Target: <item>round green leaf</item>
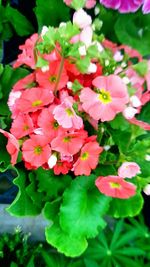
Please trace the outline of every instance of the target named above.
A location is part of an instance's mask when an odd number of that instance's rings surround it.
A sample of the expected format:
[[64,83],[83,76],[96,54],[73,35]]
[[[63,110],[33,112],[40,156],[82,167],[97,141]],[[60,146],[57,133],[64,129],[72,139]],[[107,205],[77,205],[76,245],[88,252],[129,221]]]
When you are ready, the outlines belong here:
[[96,177],[94,174],[89,176],[82,176],[77,178],[72,182],[70,187],[66,190],[63,196],[63,202],[60,208],[60,224],[63,230],[70,234],[71,236],[76,237],[85,236],[89,238],[95,237],[98,233],[98,227],[104,228],[105,222],[102,217],[107,211],[109,206],[110,198],[100,194],[100,193],[97,189],[94,184]]
[[139,214],[143,206],[143,204],[144,202],[141,194],[138,194],[128,199],[113,199],[110,206],[109,213],[111,215],[116,218],[133,217]]
[[76,257],[81,255],[86,249],[88,244],[87,243],[86,239],[83,237],[74,238],[69,236],[69,234],[64,232],[61,228],[58,222],[56,222],[51,226],[46,228],[46,238],[47,242],[56,248],[59,252],[63,253],[68,257]]

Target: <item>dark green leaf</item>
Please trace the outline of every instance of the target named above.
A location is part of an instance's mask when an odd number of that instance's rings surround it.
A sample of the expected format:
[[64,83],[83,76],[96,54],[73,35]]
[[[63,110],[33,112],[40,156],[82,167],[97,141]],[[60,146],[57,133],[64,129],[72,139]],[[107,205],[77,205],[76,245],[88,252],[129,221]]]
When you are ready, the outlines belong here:
[[34,10],[37,18],[39,29],[40,32],[43,26],[43,25],[50,26],[48,25],[54,26],[58,26],[62,21],[65,22],[69,20],[70,19],[70,15],[69,13],[70,9],[60,0],[44,0],[46,1],[41,0],[37,0],[36,2],[36,6]]
[[39,168],[34,172],[36,176],[36,178],[38,182],[38,191],[46,193],[48,200],[54,199],[58,196],[56,195],[61,195],[65,189],[70,183],[72,179],[71,180],[71,176],[67,175],[60,175],[58,176],[54,175],[53,171],[49,170],[45,170],[41,168]]
[[130,14],[121,14],[123,15],[119,17],[115,25],[115,32],[120,42],[128,45],[136,49],[143,55],[149,55],[150,39],[150,30],[149,26],[150,22],[150,14],[142,16],[140,12],[136,12],[138,13]]
[[24,15],[22,15],[19,11],[15,9],[10,6],[7,6],[6,9],[6,14],[5,12],[6,17],[11,25],[13,26],[17,34],[21,36],[28,35],[34,32],[34,29],[31,23],[27,19]]
[[38,214],[39,214],[39,208],[33,203],[31,199],[26,192],[26,188],[28,180],[27,175],[21,170],[17,170],[18,174],[18,177],[14,179],[14,184],[18,186],[19,187],[19,191],[16,198],[15,199],[12,203],[7,209],[8,212],[12,215],[20,217],[21,216],[34,216]]

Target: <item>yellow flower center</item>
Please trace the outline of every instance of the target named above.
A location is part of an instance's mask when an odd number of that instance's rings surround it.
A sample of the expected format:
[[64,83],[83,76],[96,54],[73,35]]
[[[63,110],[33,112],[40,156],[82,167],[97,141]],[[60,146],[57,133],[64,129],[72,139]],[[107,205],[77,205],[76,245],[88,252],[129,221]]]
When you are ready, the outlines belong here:
[[53,124],[53,128],[54,130],[58,129],[59,125],[57,121],[54,121]]
[[49,79],[51,83],[57,82],[56,81],[56,75],[55,77],[54,75],[49,78]]
[[38,106],[42,104],[42,101],[40,100],[34,100],[36,101],[32,102],[32,106],[34,107]]
[[28,125],[24,125],[23,130],[23,131],[27,131],[29,128],[29,126]]
[[34,148],[34,152],[36,155],[40,155],[41,154],[43,150],[41,146],[37,146]]
[[104,89],[101,89],[99,95],[98,93],[98,98],[103,104],[107,104],[113,101],[112,100],[110,93]]
[[111,182],[109,183],[112,189],[113,188],[121,188],[121,185],[119,183],[115,182]]
[[70,142],[71,138],[70,136],[67,136],[63,138],[63,142],[65,143]]
[[88,152],[84,152],[81,156],[82,157],[80,157],[82,161],[83,159],[83,161],[88,159],[89,155],[89,153]]
[[66,108],[65,110],[67,114],[69,117],[73,116],[73,112],[70,108]]

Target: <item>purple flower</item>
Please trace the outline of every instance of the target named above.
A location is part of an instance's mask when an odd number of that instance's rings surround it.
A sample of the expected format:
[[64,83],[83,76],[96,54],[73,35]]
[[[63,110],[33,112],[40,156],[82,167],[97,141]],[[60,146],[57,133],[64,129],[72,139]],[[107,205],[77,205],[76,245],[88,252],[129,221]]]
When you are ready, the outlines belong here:
[[103,4],[105,7],[114,9],[119,10],[120,13],[124,13],[135,12],[142,6],[143,3],[143,7],[142,10],[144,14],[149,13],[150,11],[150,0],[99,0],[101,4]]

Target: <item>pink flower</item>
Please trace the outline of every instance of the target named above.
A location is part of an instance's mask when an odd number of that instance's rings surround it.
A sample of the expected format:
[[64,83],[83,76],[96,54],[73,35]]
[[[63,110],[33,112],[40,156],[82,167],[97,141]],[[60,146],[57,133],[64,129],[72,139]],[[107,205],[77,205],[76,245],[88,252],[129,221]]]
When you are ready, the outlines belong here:
[[85,6],[88,10],[89,9],[93,8],[96,4],[96,0],[86,0],[86,2]]
[[50,140],[51,140],[58,136],[62,133],[64,132],[64,130],[58,123],[54,118],[54,114],[53,116],[52,112],[50,108],[44,108],[38,118],[38,126],[42,128],[44,135],[48,136]]
[[87,132],[83,130],[79,130],[78,132],[71,133],[67,133],[67,132],[53,139],[51,143],[52,150],[54,150],[58,152],[62,153],[66,155],[73,155],[79,152],[84,142],[85,138],[87,138]]
[[22,53],[19,55],[17,60],[13,66],[15,68],[16,68],[24,64],[25,64],[33,69],[35,68],[35,64],[34,51],[34,47],[38,39],[38,34],[34,33],[36,34],[34,34],[28,39],[26,41],[24,45],[19,46],[19,49],[22,50]]
[[51,155],[51,149],[49,144],[48,143],[48,139],[44,137],[46,136],[36,135],[31,135],[30,139],[26,140],[23,144],[22,148],[23,156],[24,161],[28,163],[37,168],[41,166],[45,163],[47,163]]
[[79,36],[79,41],[83,42],[87,48],[88,47],[92,44],[90,43],[92,43],[93,31],[91,26],[88,26],[84,28],[81,32]]
[[129,120],[128,121],[132,124],[138,125],[139,126],[145,130],[148,131],[150,131],[150,124],[147,123],[139,120],[138,121],[135,117]]
[[137,174],[141,173],[140,168],[138,164],[134,162],[125,162],[119,167],[118,171],[118,175],[123,178],[130,178],[135,177]]
[[27,135],[28,135],[33,132],[33,123],[31,118],[28,114],[24,114],[20,113],[15,119],[13,122],[10,130],[13,135],[18,139],[19,139]]
[[53,102],[54,98],[53,93],[50,91],[46,89],[43,89],[39,87],[35,88],[32,88],[29,90],[24,91],[21,96],[20,99],[17,100],[17,106],[20,111],[25,113],[34,112]]
[[91,16],[90,16],[82,9],[80,9],[74,13],[73,18],[73,24],[75,24],[81,29],[82,29],[90,25],[91,25],[92,21]]
[[77,160],[73,166],[73,170],[76,176],[79,175],[90,175],[92,169],[95,169],[98,163],[99,156],[100,154],[103,150],[103,148],[99,146],[99,145],[96,141],[91,142],[93,141],[87,143],[82,147],[81,151],[80,156]]
[[[41,69],[38,69],[36,72],[36,79],[39,85],[40,86],[46,89],[50,89],[50,90],[54,91],[57,81],[60,65],[60,61],[53,61],[55,62],[51,62],[49,66],[49,70],[48,70],[44,72],[43,73]],[[63,68],[61,73],[61,77],[59,82],[58,87],[57,89],[59,90],[66,86],[66,85],[68,81],[68,77],[65,68]]]
[[63,0],[66,5],[70,6],[70,5],[73,0]]
[[6,148],[11,157],[11,164],[14,165],[16,164],[17,159],[19,151],[19,144],[16,138],[14,138],[16,137],[6,131],[2,130],[3,129],[0,129],[0,133],[1,133],[6,137],[8,138],[8,142]]
[[97,92],[95,92],[89,88],[84,88],[81,92],[80,99],[83,104],[82,105],[83,109],[95,120],[108,121],[113,120],[117,113],[118,113],[124,110],[125,105],[129,100],[127,89],[126,85],[123,82],[121,78],[115,75],[112,75],[108,76],[103,76],[98,77],[93,80],[93,84],[96,88]]
[[36,86],[35,77],[34,73],[32,73],[23,78],[18,81],[13,87],[13,92],[16,91],[18,91],[24,89],[31,88]]
[[21,91],[16,91],[18,92],[11,91],[9,95],[8,102],[8,104],[7,102],[9,108],[12,113],[12,118],[14,118],[19,114],[19,110],[16,103],[19,98],[20,98],[22,93]]
[[79,129],[83,128],[83,121],[81,117],[77,115],[76,114],[72,106],[73,103],[70,101],[69,97],[67,98],[66,98],[62,104],[58,105],[55,107],[53,112],[55,120],[64,128],[70,129],[69,128]]
[[136,187],[134,184],[127,182],[122,178],[117,176],[113,176],[112,175],[104,177],[102,176],[101,176],[96,179],[95,184],[101,193],[105,194],[106,195],[111,197],[123,199],[127,199],[135,195],[136,193]]

